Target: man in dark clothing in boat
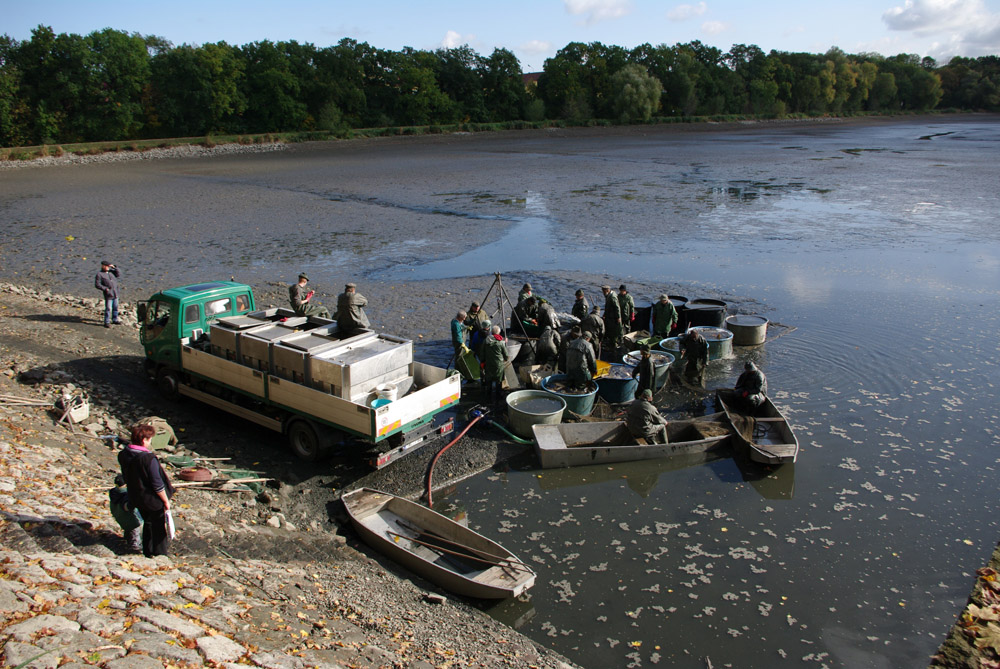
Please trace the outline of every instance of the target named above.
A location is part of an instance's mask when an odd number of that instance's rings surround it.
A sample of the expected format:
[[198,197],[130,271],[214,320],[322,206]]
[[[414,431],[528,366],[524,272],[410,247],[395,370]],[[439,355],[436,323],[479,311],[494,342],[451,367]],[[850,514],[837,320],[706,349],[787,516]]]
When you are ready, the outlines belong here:
[[754,415],[759,407],[763,404],[766,398],[767,384],[765,375],[760,371],[752,361],[746,361],[745,370],[740,376],[735,387],[738,402],[742,405],[743,410],[750,415]]
[[684,379],[689,383],[703,387],[705,383],[705,374],[709,353],[708,341],[696,330],[689,330],[679,341],[682,358],[686,359],[686,365],[684,369]]
[[651,391],[655,391],[655,369],[651,357],[650,347],[644,344],[640,348],[641,358],[638,364],[633,368],[632,377],[634,379],[638,377],[638,385],[635,392],[635,396],[641,396],[642,392],[647,389]]
[[648,442],[664,444],[668,443],[667,432],[668,421],[660,415],[659,411],[652,403],[652,390],[646,389],[630,404],[626,416],[626,425],[633,437],[644,439]]

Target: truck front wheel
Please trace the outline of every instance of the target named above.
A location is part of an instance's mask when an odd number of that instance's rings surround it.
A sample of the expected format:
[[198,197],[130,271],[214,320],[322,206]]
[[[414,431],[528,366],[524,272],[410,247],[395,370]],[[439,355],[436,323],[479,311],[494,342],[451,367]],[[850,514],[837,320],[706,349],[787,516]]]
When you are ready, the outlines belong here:
[[319,436],[314,426],[308,421],[300,419],[290,424],[287,430],[287,438],[289,446],[298,458],[309,462],[321,460],[329,454],[330,448],[326,440]]
[[179,379],[177,373],[173,370],[164,367],[159,370],[156,375],[156,385],[162,395],[168,399],[175,400],[180,397],[179,388]]

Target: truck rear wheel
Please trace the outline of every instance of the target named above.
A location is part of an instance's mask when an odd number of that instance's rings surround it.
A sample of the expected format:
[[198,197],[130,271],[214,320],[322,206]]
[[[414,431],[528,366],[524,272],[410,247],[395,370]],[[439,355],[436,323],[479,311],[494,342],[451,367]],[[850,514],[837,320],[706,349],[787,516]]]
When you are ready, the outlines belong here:
[[297,457],[303,460],[312,462],[321,460],[329,455],[332,446],[328,438],[320,436],[313,424],[306,420],[300,419],[291,423],[287,430],[287,436],[288,444]]

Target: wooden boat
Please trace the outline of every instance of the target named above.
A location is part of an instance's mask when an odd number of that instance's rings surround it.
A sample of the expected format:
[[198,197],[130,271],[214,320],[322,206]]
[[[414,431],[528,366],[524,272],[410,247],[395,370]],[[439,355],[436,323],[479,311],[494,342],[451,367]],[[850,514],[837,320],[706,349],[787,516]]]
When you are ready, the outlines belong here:
[[536,576],[532,569],[499,544],[428,508],[400,497],[363,487],[343,495],[342,499],[355,529],[370,546],[405,567],[452,593],[472,598],[497,599],[519,596],[534,584]]
[[730,429],[723,420],[726,414],[718,413],[693,419],[668,421],[668,444],[641,444],[632,436],[625,423],[620,421],[567,423],[551,425],[536,424],[532,426],[536,442],[536,452],[543,469],[644,460],[699,453],[723,447],[730,437]]
[[724,411],[733,427],[733,440],[734,448],[748,456],[753,461],[765,464],[775,464],[792,463],[796,461],[799,448],[798,441],[785,417],[769,398],[757,409],[755,416],[744,415],[735,409],[737,405],[735,391],[731,389],[717,389],[716,394],[716,406]]

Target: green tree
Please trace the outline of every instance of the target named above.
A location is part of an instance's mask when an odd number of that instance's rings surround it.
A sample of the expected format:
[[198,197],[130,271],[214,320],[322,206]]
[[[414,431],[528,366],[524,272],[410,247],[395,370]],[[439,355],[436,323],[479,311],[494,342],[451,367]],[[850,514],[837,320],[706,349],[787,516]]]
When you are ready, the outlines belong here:
[[138,137],[144,122],[143,91],[150,78],[150,59],[145,40],[140,36],[109,29],[89,34],[86,40],[90,52],[87,61],[88,82],[80,130],[81,135],[90,139],[116,140]]
[[195,47],[186,45],[161,53],[154,57],[151,65],[152,95],[154,112],[151,116],[153,136],[196,136],[213,132],[236,131],[243,127],[238,118],[246,108],[247,102],[241,90],[243,75],[243,61],[238,50],[224,42]]
[[484,94],[484,102],[489,120],[494,121],[510,121],[524,118],[525,106],[527,102],[527,93],[522,78],[522,68],[516,56],[509,50],[502,48],[496,48],[489,57],[482,60],[480,66],[482,80],[481,83]]
[[242,81],[241,91],[246,100],[245,121],[244,130],[256,132],[271,132],[297,130],[303,128],[308,113],[306,104],[300,99],[302,84],[293,71],[292,60],[280,45],[266,40],[245,45],[239,49],[245,71],[245,77]]
[[662,87],[660,81],[648,73],[644,67],[635,63],[626,65],[612,77],[613,89],[617,91],[614,107],[617,118],[622,122],[627,123],[637,120],[648,121],[658,110]]

